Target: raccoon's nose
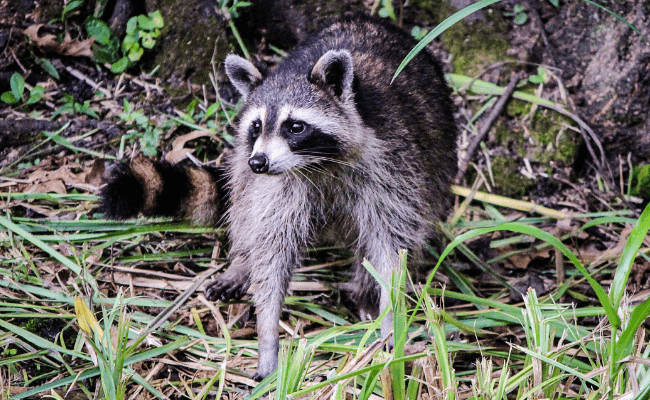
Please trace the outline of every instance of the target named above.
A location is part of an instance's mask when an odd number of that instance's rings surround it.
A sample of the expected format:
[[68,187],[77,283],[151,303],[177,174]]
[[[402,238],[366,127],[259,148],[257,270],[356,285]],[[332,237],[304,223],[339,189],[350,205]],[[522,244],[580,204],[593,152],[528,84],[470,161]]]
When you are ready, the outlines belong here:
[[268,159],[266,155],[262,153],[254,156],[250,158],[248,162],[251,169],[253,173],[259,174],[266,173],[269,168],[269,163]]

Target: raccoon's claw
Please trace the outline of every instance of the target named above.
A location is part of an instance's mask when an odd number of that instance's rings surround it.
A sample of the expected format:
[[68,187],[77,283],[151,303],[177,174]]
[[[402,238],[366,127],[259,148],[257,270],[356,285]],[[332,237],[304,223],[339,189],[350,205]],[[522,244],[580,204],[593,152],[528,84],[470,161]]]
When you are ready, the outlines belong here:
[[230,279],[225,279],[221,277],[220,278],[210,283],[204,292],[207,299],[212,301],[219,300],[224,301],[236,300],[242,297],[248,289],[248,285],[246,281],[241,281]]

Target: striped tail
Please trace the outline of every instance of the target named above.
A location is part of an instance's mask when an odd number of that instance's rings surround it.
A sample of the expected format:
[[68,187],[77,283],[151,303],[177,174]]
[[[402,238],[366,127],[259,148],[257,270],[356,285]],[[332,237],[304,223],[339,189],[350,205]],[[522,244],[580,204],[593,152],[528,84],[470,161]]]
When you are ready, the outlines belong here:
[[162,161],[155,161],[139,156],[129,164],[116,164],[109,172],[106,185],[101,189],[100,212],[104,212],[106,219],[123,220],[137,217],[140,213],[147,217],[171,217],[188,220],[198,225],[217,225],[225,211],[227,198],[226,173],[222,166],[205,168],[191,167],[185,168]]

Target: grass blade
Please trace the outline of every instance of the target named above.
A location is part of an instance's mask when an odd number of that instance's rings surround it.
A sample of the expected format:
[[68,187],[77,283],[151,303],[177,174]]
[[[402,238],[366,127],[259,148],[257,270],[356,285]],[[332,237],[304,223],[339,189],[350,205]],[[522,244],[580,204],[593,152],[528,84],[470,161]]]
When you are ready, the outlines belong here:
[[482,0],[460,10],[447,18],[423,38],[409,53],[400,64],[391,81],[391,84],[395,79],[414,57],[421,51],[434,39],[450,27],[474,12],[500,1],[501,0]]
[[629,237],[619,262],[610,290],[610,297],[612,304],[619,304],[624,294],[627,281],[637,253],[647,234],[650,227],[650,203],[645,209],[639,218]]

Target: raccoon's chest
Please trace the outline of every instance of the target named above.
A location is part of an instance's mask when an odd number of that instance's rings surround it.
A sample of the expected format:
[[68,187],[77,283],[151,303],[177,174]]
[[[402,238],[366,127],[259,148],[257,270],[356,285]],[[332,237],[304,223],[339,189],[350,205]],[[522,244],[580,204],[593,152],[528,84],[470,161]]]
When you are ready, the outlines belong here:
[[332,174],[325,179],[320,180],[316,198],[319,203],[315,209],[319,211],[315,216],[316,224],[317,242],[321,244],[349,245],[357,239],[358,233],[356,218],[353,205],[357,196],[353,187],[350,186],[349,176],[342,177],[337,175]]

